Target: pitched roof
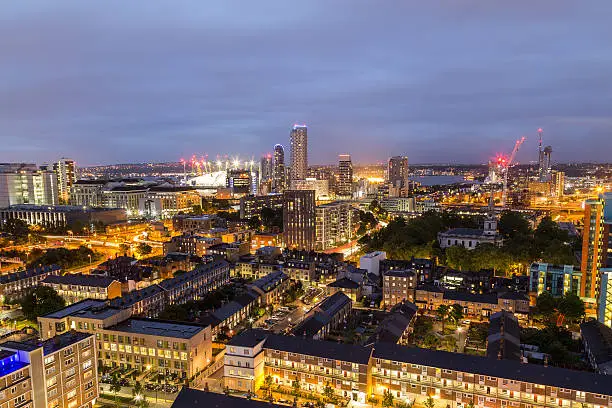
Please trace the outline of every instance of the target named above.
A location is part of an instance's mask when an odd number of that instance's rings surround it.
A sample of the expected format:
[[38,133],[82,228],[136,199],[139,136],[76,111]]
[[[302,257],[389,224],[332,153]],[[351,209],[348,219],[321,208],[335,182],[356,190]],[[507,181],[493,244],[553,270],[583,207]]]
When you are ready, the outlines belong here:
[[612,386],[612,376],[598,374],[582,371],[577,371],[554,367],[549,367],[533,364],[523,364],[517,361],[505,360],[495,360],[485,357],[395,345],[387,344],[374,345],[373,357],[387,360],[452,370],[468,373],[496,377],[524,382],[608,395]]
[[69,274],[65,275],[49,275],[41,282],[51,284],[68,285],[87,286],[91,287],[106,288],[110,286],[113,282],[117,282],[115,279],[103,276],[97,275]]
[[367,365],[370,357],[371,349],[363,346],[316,340],[306,339],[298,337],[287,336],[272,334],[267,337],[264,348],[287,352],[307,355]]
[[449,291],[444,291],[443,295],[444,299],[477,303],[498,304],[498,300],[497,295],[493,294],[475,294],[467,292]]
[[580,332],[583,340],[587,345],[590,352],[597,364],[601,364],[612,361],[612,329],[596,320],[591,320],[580,324]]
[[356,282],[348,278],[344,277],[344,278],[339,279],[327,285],[328,287],[332,287],[350,289],[358,289],[360,285]]

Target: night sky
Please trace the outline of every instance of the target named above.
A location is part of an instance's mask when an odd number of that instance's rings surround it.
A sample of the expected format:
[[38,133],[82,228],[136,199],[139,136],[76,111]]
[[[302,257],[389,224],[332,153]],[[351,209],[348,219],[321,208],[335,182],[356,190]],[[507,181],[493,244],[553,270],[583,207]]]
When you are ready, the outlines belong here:
[[0,161],[50,161],[67,155],[82,165],[150,161],[170,161],[197,154],[231,154],[257,158],[279,142],[287,147],[290,128],[296,122],[309,124],[309,163],[335,162],[338,153],[351,153],[355,162],[383,161],[390,155],[407,154],[411,163],[481,163],[498,152],[511,150],[515,139],[523,135],[528,138],[517,158],[522,162],[536,159],[537,127],[544,128],[545,144],[553,145],[553,161],[611,161],[612,140],[612,0],[437,1],[431,0],[183,1],[114,1],[4,0],[0,12]]

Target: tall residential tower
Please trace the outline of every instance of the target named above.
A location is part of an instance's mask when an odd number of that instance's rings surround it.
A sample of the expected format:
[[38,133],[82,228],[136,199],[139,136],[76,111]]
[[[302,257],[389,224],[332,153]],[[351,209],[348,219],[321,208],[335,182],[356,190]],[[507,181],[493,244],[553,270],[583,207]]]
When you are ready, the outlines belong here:
[[307,148],[307,125],[296,125],[292,128],[290,136],[291,150],[291,180],[304,180],[307,176],[308,165]]
[[285,190],[286,186],[285,167],[284,150],[283,145],[277,144],[274,146],[273,163],[273,175],[272,190],[277,193],[281,193]]
[[337,196],[344,196],[348,197],[352,196],[352,186],[353,170],[351,158],[350,154],[340,154],[339,157],[339,169],[337,189]]

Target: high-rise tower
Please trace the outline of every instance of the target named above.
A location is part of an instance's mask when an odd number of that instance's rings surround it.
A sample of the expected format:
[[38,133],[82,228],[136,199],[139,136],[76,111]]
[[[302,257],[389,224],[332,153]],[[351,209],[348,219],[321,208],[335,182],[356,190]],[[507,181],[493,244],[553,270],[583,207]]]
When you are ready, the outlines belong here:
[[57,177],[57,186],[58,186],[60,202],[65,203],[69,202],[72,187],[76,179],[76,165],[74,160],[66,158],[61,158],[58,162],[54,163],[53,168]]
[[273,174],[272,178],[273,183],[272,187],[274,192],[281,193],[285,190],[286,186],[285,167],[284,150],[283,145],[277,144],[274,146],[273,165]]
[[595,299],[599,296],[600,286],[599,276],[601,268],[605,268],[608,262],[610,237],[610,223],[612,220],[606,218],[607,207],[612,205],[612,195],[608,194],[601,195],[596,199],[588,200],[585,202],[582,250],[581,269],[582,275],[580,296],[586,298]]
[[407,188],[409,184],[408,173],[408,158],[405,156],[394,156],[389,159],[388,164],[388,172],[387,177],[389,183],[398,188]]
[[283,236],[286,246],[291,249],[302,249],[310,251],[315,249],[315,218],[316,214],[315,209],[315,194],[314,190],[288,190],[284,192],[283,209]]
[[299,125],[295,124],[292,129],[290,134],[291,152],[291,163],[290,167],[291,171],[291,179],[302,180],[307,177],[308,164],[307,151],[307,125]]
[[353,170],[351,158],[350,154],[340,154],[339,157],[339,174],[337,187],[336,191],[338,196],[352,196],[352,186]]

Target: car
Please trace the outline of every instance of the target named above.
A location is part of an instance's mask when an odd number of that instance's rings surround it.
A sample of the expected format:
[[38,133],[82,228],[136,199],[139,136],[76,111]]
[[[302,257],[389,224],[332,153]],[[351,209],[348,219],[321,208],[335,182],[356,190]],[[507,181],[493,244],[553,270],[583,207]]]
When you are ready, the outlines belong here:
[[281,399],[283,398],[279,399],[278,398],[277,402],[283,404],[287,404],[291,402],[289,400]]
[[462,324],[467,325],[468,325],[472,322],[469,320],[464,320],[462,323]]

